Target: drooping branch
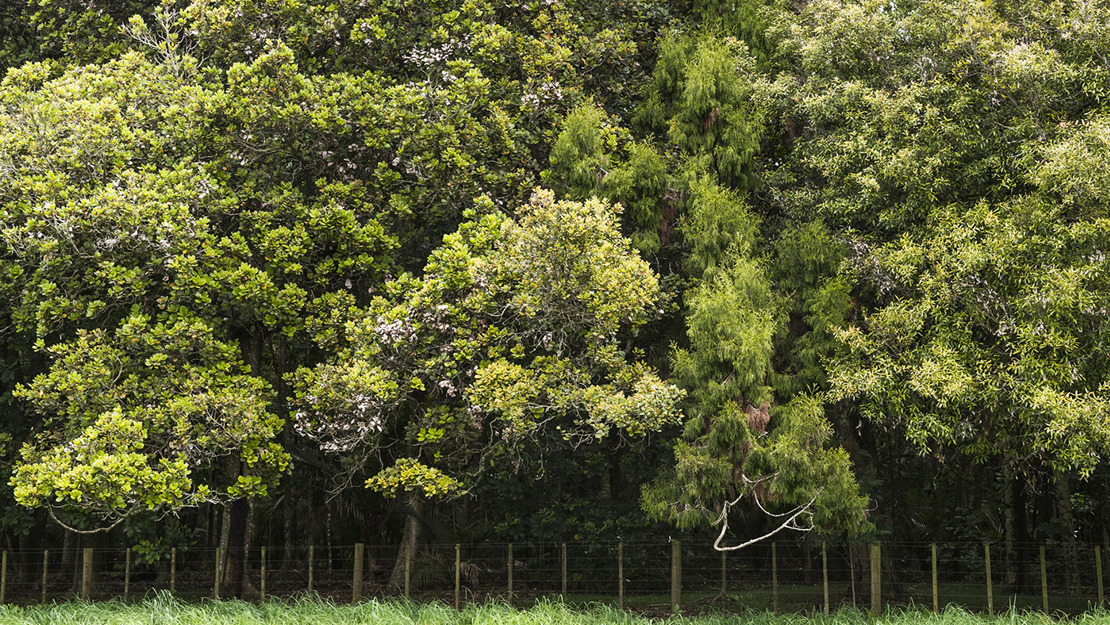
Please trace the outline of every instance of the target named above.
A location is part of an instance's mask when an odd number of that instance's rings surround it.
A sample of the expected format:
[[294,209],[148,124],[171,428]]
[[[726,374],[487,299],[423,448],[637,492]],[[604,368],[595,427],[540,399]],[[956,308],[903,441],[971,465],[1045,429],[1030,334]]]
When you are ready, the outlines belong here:
[[121,515],[113,522],[109,525],[88,530],[78,529],[71,526],[63,522],[56,516],[53,506],[47,506],[46,508],[51,519],[60,526],[65,529],[76,534],[89,535],[109,532],[135,513],[138,508],[133,508],[127,512]]
[[752,492],[752,497],[758,507],[767,515],[776,518],[786,518],[776,528],[763,535],[733,546],[721,546],[729,527],[728,518],[730,508],[734,505],[739,503],[743,495],[730,502],[726,501],[716,524],[720,525],[720,532],[713,545],[714,549],[718,551],[735,551],[749,546],[773,536],[784,529],[789,529],[806,532],[810,531],[814,528],[796,524],[795,521],[802,516],[811,516],[810,509],[817,499],[817,494],[812,498],[807,503],[785,513],[776,514],[767,511],[756,494]]

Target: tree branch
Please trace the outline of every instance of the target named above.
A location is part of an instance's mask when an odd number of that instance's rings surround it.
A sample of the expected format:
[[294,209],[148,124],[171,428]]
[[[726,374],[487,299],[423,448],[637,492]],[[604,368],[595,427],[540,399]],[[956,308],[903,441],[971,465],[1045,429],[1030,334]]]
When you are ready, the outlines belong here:
[[804,527],[793,523],[797,518],[807,513],[816,500],[816,495],[807,503],[789,512],[781,514],[773,514],[766,511],[757,497],[752,495],[761,511],[775,518],[789,517],[777,527],[763,535],[733,546],[722,546],[721,544],[728,530],[728,512],[732,505],[739,502],[739,498],[731,502],[725,502],[721,515],[718,520],[721,526],[721,530],[713,545],[714,549],[718,551],[732,551],[741,549],[771,537],[784,529],[792,529],[800,531],[811,531],[813,527]]

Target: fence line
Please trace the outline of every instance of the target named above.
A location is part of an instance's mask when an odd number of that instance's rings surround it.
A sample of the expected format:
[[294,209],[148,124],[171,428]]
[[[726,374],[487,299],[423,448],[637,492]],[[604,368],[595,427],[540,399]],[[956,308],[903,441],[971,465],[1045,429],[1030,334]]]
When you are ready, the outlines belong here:
[[[783,611],[832,611],[843,605],[860,606],[856,585],[870,589],[869,608],[877,613],[890,603],[930,606],[935,611],[952,603],[974,611],[993,612],[1001,594],[1016,608],[1075,613],[1105,601],[1101,546],[1084,546],[1077,550],[1058,544],[1014,544],[1010,550],[997,543],[923,543],[890,541],[870,544],[772,541],[737,552],[715,552],[707,540],[526,543],[424,544],[414,554],[406,547],[359,544],[337,547],[298,546],[290,552],[279,546],[254,547],[235,564],[242,571],[239,595],[252,601],[313,591],[341,602],[398,595],[455,604],[492,597],[525,603],[539,596],[557,597],[564,601],[608,601],[622,608],[649,605],[677,610],[697,602]],[[46,602],[71,597],[132,600],[151,590],[166,590],[187,599],[225,596],[231,558],[220,550],[181,545],[161,554],[139,553],[130,548],[99,548],[3,551],[0,561],[0,602]],[[403,568],[403,588],[392,588],[387,584],[395,563]]]

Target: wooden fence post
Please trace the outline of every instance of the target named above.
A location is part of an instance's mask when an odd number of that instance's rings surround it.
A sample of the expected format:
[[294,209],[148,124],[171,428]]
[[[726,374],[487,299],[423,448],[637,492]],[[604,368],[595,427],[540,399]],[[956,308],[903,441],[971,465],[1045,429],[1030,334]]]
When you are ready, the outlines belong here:
[[880,543],[872,543],[870,547],[871,594],[871,609],[873,614],[877,616],[881,613],[882,608],[881,585],[881,547]]
[[854,571],[854,559],[853,548],[850,540],[847,544],[848,552],[848,559],[850,572],[852,604],[854,609],[857,608],[857,602],[856,581]]
[[8,552],[6,549],[0,557],[0,605],[4,604],[6,600],[7,570],[8,556]]
[[124,589],[123,600],[126,603],[129,599],[131,564],[132,547],[128,547],[125,551]]
[[41,585],[42,597],[42,603],[46,603],[47,596],[48,564],[48,558],[49,550],[44,550],[42,572],[42,581]]
[[83,551],[83,564],[81,590],[81,595],[84,600],[90,600],[92,579],[93,573],[93,559],[94,553],[92,547],[86,547]]
[[672,542],[672,564],[671,587],[671,608],[672,612],[678,612],[681,608],[682,580],[682,563],[681,540],[676,540]]
[[1102,559],[1100,546],[1095,545],[1095,560],[1097,584],[1098,599],[1098,603],[1101,607],[1104,602],[1104,584],[1102,570]]
[[454,606],[457,611],[459,609],[460,601],[461,573],[461,545],[456,542],[455,549],[455,577],[454,600]]
[[1040,554],[1040,564],[1042,587],[1042,602],[1043,610],[1047,615],[1048,611],[1048,592],[1047,581],[1046,562],[1045,547],[1042,545],[1039,550]]
[[511,601],[511,596],[513,592],[513,575],[514,569],[513,548],[513,544],[509,543],[507,547],[507,590]]
[[567,550],[566,543],[561,543],[561,593],[562,601],[565,603],[567,599]]
[[261,601],[265,601],[266,595],[266,574],[267,570],[266,547],[261,545],[260,550],[260,589],[259,587]]
[[175,591],[176,574],[176,547],[171,548],[170,578],[170,591],[173,592]]
[[772,541],[771,545],[772,563],[772,593],[773,613],[778,614],[779,610],[778,587],[777,564],[777,542]]
[[991,564],[991,554],[989,544],[984,544],[985,564],[986,584],[988,608],[988,613],[993,615],[993,590]]
[[830,611],[829,584],[828,579],[827,544],[823,542],[822,545],[822,561],[823,583],[824,609],[824,615],[829,617]]
[[933,612],[938,614],[939,610],[938,576],[937,547],[935,542],[931,544],[932,581]]
[[354,568],[352,584],[352,602],[360,601],[363,582],[364,544],[356,542],[354,550]]
[[406,543],[405,548],[405,564],[404,595],[406,598],[410,598],[411,586],[411,575],[412,553],[411,544]]
[[314,579],[313,580],[314,570],[314,545],[310,545],[308,549],[308,592],[312,592]]
[[623,542],[618,542],[618,608],[622,610],[624,609],[624,584],[623,561]]
[[221,555],[221,548],[217,547],[215,551],[215,568],[214,577],[213,596],[217,601],[219,598],[219,592],[221,572],[221,562],[222,564]]

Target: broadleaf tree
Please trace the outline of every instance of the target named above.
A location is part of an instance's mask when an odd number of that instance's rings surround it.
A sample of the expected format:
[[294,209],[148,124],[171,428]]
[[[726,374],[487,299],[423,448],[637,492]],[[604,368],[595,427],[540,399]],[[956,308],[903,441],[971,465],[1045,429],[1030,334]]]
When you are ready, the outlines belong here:
[[419,508],[427,497],[457,496],[501,463],[525,456],[529,442],[546,436],[580,442],[615,436],[639,436],[676,422],[682,392],[622,348],[622,337],[658,313],[658,279],[618,232],[614,208],[596,199],[580,202],[555,200],[550,192],[537,191],[513,218],[496,212],[486,200],[431,256],[421,278],[403,276],[386,286],[387,295],[377,297],[363,317],[348,323],[352,346],[333,361],[298,373],[298,427],[330,450],[363,450],[361,470],[373,473],[365,485],[391,497],[405,494],[413,510],[405,545],[416,546]]

